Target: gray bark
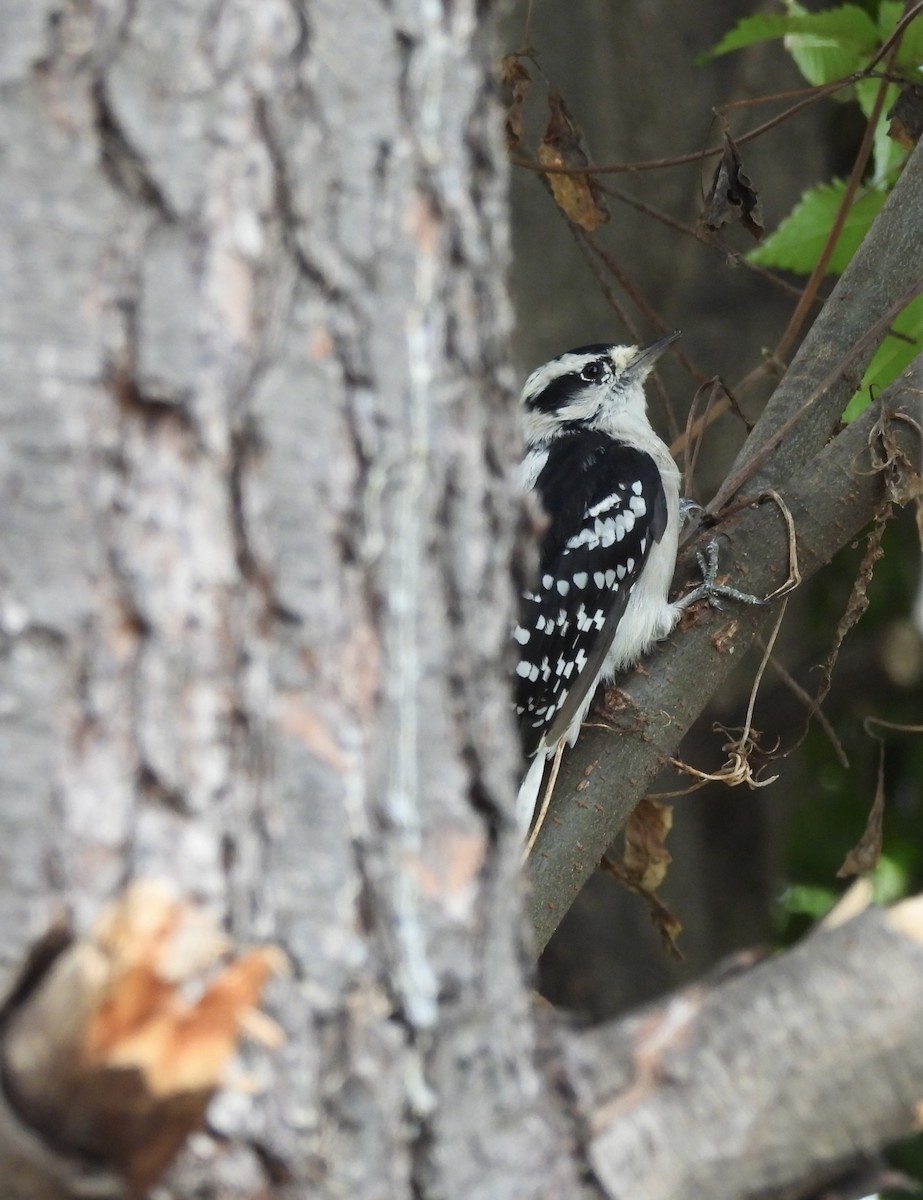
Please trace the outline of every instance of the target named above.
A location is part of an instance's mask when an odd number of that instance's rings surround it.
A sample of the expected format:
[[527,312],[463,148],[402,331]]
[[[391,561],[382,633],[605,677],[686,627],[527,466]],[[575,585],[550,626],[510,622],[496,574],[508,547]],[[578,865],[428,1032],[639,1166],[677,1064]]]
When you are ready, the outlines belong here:
[[279,942],[293,961],[293,978],[275,987],[271,1008],[288,1035],[283,1051],[252,1066],[266,1090],[214,1107],[215,1139],[197,1140],[167,1193],[236,1196],[279,1194],[330,1196],[579,1194],[539,1072],[521,965],[517,850],[502,821],[518,766],[502,670],[513,600],[508,560],[517,504],[505,466],[516,454],[506,343],[504,180],[500,124],[487,81],[489,24],[475,5],[169,4],[148,0],[99,8],[20,5],[4,47],[3,275],[9,282],[3,327],[3,656],[3,956],[10,969],[62,901],[82,924],[128,876],[161,874],[220,912],[237,940]]
[[[99,6],[14,3],[0,53],[6,158],[0,182],[2,425],[0,825],[0,948],[8,981],[39,932],[64,908],[80,929],[129,878],[162,876],[216,914],[237,944],[278,943],[293,966],[272,988],[267,1006],[287,1035],[281,1050],[244,1052],[254,1089],[227,1088],[157,1196],[173,1198],[590,1196],[615,1187],[565,1087],[567,1064],[534,1019],[526,985],[518,845],[508,822],[518,765],[504,668],[514,592],[509,565],[519,506],[509,468],[517,455],[511,383],[507,370],[505,170],[489,80],[488,6],[227,0],[217,5],[138,0]],[[111,1191],[107,1164],[76,1162],[67,1138],[24,1121],[7,1061],[7,1106],[0,1106],[0,1157],[7,1187],[25,1200]]]
[[583,1117],[589,1156],[605,1196],[643,1196],[647,1200],[706,1195],[711,1200],[788,1200],[825,1193],[831,1182],[867,1173],[864,1189],[845,1193],[858,1196],[877,1190],[875,1154],[882,1143],[909,1136],[918,1129],[923,1056],[912,1030],[918,1028],[923,957],[920,898],[913,899],[886,913],[872,909],[834,929],[821,928],[787,954],[756,964],[739,962],[728,978],[702,981],[625,1020],[567,1041],[565,1067]]

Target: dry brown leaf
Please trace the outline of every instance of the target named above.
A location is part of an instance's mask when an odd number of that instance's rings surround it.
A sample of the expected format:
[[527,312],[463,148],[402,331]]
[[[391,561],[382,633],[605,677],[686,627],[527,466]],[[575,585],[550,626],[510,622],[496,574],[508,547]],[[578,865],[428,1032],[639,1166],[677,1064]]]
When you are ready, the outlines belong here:
[[621,864],[605,856],[600,867],[643,899],[647,905],[651,919],[668,953],[679,959],[678,938],[683,926],[656,894],[666,875],[667,868],[672,859],[665,842],[672,826],[672,807],[644,796],[626,822],[624,833],[625,847]]
[[[846,608],[836,627],[831,647],[824,661],[820,666],[820,677],[813,701],[814,710],[819,710],[826,699],[832,685],[832,675],[845,638],[854,625],[861,619],[869,604],[867,592],[872,580],[875,564],[883,556],[882,543],[883,534],[891,513],[890,507],[886,507],[879,515],[870,535],[866,551],[860,564]],[[813,715],[809,713],[805,727],[797,745],[801,744],[807,734]]]
[[655,891],[662,883],[672,858],[664,843],[672,827],[673,815],[673,806],[660,803],[648,797],[644,797],[633,810],[625,825],[625,848],[623,858],[623,866],[631,879],[645,889]]
[[890,122],[888,133],[891,138],[904,148],[913,149],[923,132],[923,87],[912,85],[902,91],[886,115]]
[[847,854],[837,873],[837,878],[868,874],[876,867],[881,856],[883,819],[885,802],[884,773],[884,742],[880,740],[878,772],[875,793],[864,831],[858,842]]
[[[569,112],[562,96],[556,90],[550,90],[548,98],[550,118],[538,150],[538,161],[545,166],[575,168],[588,168],[589,160],[583,146],[583,135]],[[610,218],[598,188],[590,173],[574,174],[548,174],[546,178],[556,202],[568,219],[590,233]]]
[[895,435],[894,426],[898,423],[906,424],[915,432],[923,447],[923,427],[907,411],[885,409],[869,434],[869,447],[873,472],[883,472],[886,496],[890,502],[902,506],[913,500],[923,498],[923,472],[921,468],[919,451],[913,460],[901,447]]
[[506,110],[505,127],[507,146],[510,152],[520,151],[523,133],[523,111],[525,98],[531,84],[531,77],[517,54],[511,54],[502,58],[500,73],[501,95]]
[[918,734],[923,732],[923,724],[905,724],[886,721],[879,718],[869,717],[863,723],[866,732],[879,743],[879,761],[875,796],[863,835],[855,847],[850,850],[838,872],[838,876],[842,877],[854,874],[865,874],[873,870],[881,855],[883,817],[885,801],[884,778],[884,765],[885,743],[883,738],[873,732],[873,727],[888,729],[893,731]]
[[698,225],[700,236],[711,242],[719,230],[729,224],[740,223],[759,241],[764,233],[759,198],[750,179],[743,171],[740,156],[730,134],[724,130],[724,151],[715,172]]

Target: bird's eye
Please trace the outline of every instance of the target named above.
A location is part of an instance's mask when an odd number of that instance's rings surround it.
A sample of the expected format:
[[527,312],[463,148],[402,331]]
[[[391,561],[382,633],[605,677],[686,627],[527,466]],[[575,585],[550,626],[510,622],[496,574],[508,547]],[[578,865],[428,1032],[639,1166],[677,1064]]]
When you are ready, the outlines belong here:
[[598,359],[587,363],[581,372],[581,378],[587,382],[600,382],[607,377],[609,373],[609,369],[604,361]]

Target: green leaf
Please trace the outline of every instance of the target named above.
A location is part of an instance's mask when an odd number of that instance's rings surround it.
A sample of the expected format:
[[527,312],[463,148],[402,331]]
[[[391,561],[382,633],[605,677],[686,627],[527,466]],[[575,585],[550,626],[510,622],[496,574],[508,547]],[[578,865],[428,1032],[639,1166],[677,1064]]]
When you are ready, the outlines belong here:
[[878,10],[878,28],[881,42],[884,42],[893,32],[903,12],[904,7],[903,0],[881,0]]
[[[923,63],[923,21],[919,17],[910,22],[903,34],[894,65],[909,72],[916,72]],[[882,43],[892,34],[903,14],[904,6],[901,0],[882,0],[879,10],[878,22],[880,39]]]
[[837,899],[837,894],[832,888],[802,884],[788,886],[779,898],[778,904],[784,914],[791,915],[806,915],[816,920],[822,918],[833,906]]
[[923,348],[923,294],[910,302],[892,323],[891,330],[906,336],[902,337],[887,336],[878,349],[866,371],[859,389],[849,403],[843,415],[843,420],[850,421],[863,413],[873,398],[872,394],[891,383]]
[[[780,268],[806,274],[812,271],[817,262],[845,193],[845,182],[836,180],[828,184],[822,184],[806,192],[792,211],[766,240],[748,255],[750,260],[764,266]],[[871,189],[854,200],[828,266],[829,273],[840,273],[847,265],[885,200],[885,193]]]
[[807,80],[814,85],[822,85],[861,69],[878,44],[878,32],[874,23],[867,13],[857,5],[847,4],[838,7],[793,18],[793,27],[784,40],[784,45]]
[[782,37],[790,31],[792,18],[785,14],[770,15],[765,13],[744,18],[717,43],[696,60],[700,64],[710,59],[753,44]]
[[[881,115],[875,130],[873,146],[873,174],[871,185],[879,188],[892,185],[901,164],[907,156],[907,151],[888,135],[889,123],[885,115],[898,96],[899,90],[895,84],[888,84]],[[856,86],[857,97],[863,113],[866,117],[870,117],[881,82],[878,78],[868,78],[858,82]]]
[[908,870],[893,857],[883,854],[872,873],[875,903],[882,905],[889,905],[907,896],[910,891],[910,879]]
[[757,43],[782,37],[786,48],[810,83],[821,84],[851,73],[861,67],[878,42],[878,32],[874,23],[864,10],[852,3],[815,13],[809,12],[793,0],[787,0],[788,13],[759,15],[744,18],[698,61],[714,57]]

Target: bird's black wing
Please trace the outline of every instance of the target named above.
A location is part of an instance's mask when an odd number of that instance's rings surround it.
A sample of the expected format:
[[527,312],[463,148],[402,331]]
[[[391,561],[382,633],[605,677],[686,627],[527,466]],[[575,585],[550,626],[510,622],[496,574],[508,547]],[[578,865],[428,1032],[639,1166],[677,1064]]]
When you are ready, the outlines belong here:
[[526,753],[531,755],[541,744],[550,749],[568,730],[590,688],[594,687],[633,589],[654,544],[662,538],[667,522],[666,501],[659,470],[651,455],[594,431],[572,432],[554,441],[534,487],[551,521],[541,542],[539,575],[534,589],[523,597],[520,622],[514,633],[520,655],[516,670],[515,702]]

